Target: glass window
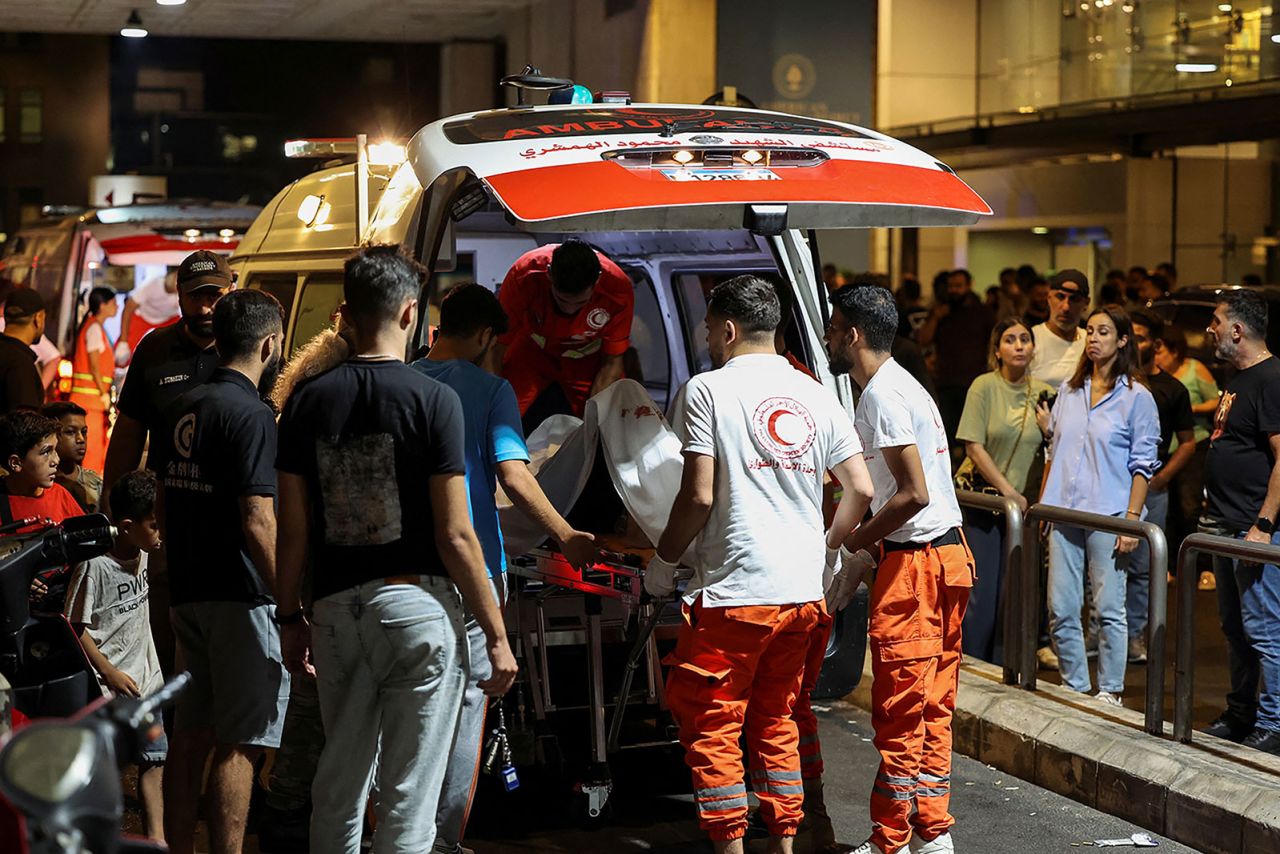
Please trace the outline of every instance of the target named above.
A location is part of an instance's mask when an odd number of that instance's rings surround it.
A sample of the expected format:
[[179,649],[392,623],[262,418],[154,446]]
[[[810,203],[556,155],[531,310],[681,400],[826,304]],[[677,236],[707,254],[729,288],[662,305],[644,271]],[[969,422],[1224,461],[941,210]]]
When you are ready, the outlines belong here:
[[[676,273],[673,277],[673,289],[677,296],[688,346],[691,372],[695,374],[710,370],[712,366],[707,341],[706,317],[707,301],[711,291],[717,284],[743,274],[755,274],[769,281],[777,282],[779,274],[776,270],[736,270],[720,272],[688,272]],[[798,323],[800,318],[793,309],[792,315],[784,320],[784,335],[787,347],[795,354],[802,354],[806,352]]]
[[332,324],[334,315],[343,299],[343,281],[341,273],[314,274],[307,278],[302,290],[289,344],[291,354],[306,344],[313,338]]
[[662,313],[653,284],[643,270],[638,268],[623,268],[634,284],[635,298],[630,340],[631,347],[624,357],[626,375],[642,384],[658,404],[665,409],[670,395],[670,354]]
[[26,89],[21,91],[19,103],[19,133],[20,141],[26,143],[32,143],[41,141],[43,120],[42,96],[39,90]]
[[291,317],[293,305],[297,292],[297,275],[290,273],[282,274],[256,275],[251,278],[248,284],[248,288],[261,290],[274,296],[282,305],[286,327]]

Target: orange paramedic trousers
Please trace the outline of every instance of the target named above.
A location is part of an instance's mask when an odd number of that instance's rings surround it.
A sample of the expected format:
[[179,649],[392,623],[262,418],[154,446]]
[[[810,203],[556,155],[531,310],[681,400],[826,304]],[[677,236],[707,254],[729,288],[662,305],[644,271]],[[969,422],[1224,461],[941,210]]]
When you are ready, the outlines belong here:
[[869,805],[874,828],[870,839],[887,854],[906,851],[913,829],[927,842],[947,832],[955,822],[949,811],[952,723],[961,653],[961,626],[974,576],[974,562],[966,543],[884,552],[871,590],[869,632],[873,670],[872,701],[874,742],[882,757]]
[[810,696],[817,683],[824,660],[834,619],[824,612],[818,624],[809,637],[808,648],[806,652],[801,687],[794,706],[793,717],[798,729],[801,773],[803,780],[821,780],[824,768],[819,736],[818,721],[812,709]]
[[667,702],[677,724],[691,772],[700,825],[714,841],[742,838],[747,826],[748,805],[739,740],[744,728],[751,761],[753,787],[760,801],[761,815],[773,836],[794,836],[802,816],[803,797],[797,728],[792,716],[812,632],[826,613],[822,602],[775,606],[704,607],[700,599],[683,609],[685,618],[674,652],[663,662],[671,666],[666,689]]

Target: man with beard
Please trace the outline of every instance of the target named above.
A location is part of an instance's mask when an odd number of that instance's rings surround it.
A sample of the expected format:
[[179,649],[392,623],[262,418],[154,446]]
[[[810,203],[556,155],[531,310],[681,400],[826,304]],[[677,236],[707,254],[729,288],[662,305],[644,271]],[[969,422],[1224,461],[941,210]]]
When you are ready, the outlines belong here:
[[832,373],[848,373],[861,390],[854,421],[874,486],[871,518],[843,537],[842,556],[877,555],[868,628],[872,660],[872,705],[874,742],[882,757],[871,797],[872,836],[852,854],[896,854],[907,851],[940,854],[954,850],[950,834],[954,819],[949,812],[952,724],[961,655],[961,628],[974,574],[974,561],[961,531],[962,519],[954,492],[944,430],[936,407],[926,392],[889,354],[898,320],[892,296],[883,288],[845,288],[832,296],[834,308],[826,338]]
[[836,540],[853,529],[871,501],[870,481],[852,425],[832,392],[798,372],[776,350],[774,336],[782,315],[773,285],[747,274],[715,286],[707,305],[707,339],[714,369],[688,381],[672,421],[683,441],[684,466],[681,485],[643,582],[651,596],[663,598],[676,590],[676,565],[697,538],[691,560],[697,569],[682,598],[684,620],[671,656],[666,695],[693,778],[699,822],[718,854],[742,854],[748,811],[740,738],[744,735],[750,757],[751,779],[770,836],[768,854],[789,854],[801,819],[804,791],[798,729],[792,715],[810,639],[825,615],[824,592],[838,608],[850,600],[869,558],[848,554],[836,576],[836,555],[826,555],[822,507],[824,471],[831,470],[845,487],[831,527]]
[[581,240],[570,239],[561,244],[542,246],[521,256],[509,270],[499,290],[499,299],[512,325],[500,338],[496,358],[502,365],[502,373],[514,388],[520,413],[526,420],[526,428],[531,431],[544,417],[566,408],[573,415],[582,417],[586,400],[623,377],[623,357],[630,345],[630,335],[634,306],[634,290],[630,278],[612,261]]
[[969,387],[979,375],[986,372],[988,343],[995,321],[992,313],[972,289],[972,278],[968,270],[958,269],[950,272],[946,281],[945,300],[935,305],[929,318],[917,333],[917,341],[923,346],[933,345],[937,355],[936,375],[938,404],[948,436],[955,437]]
[[183,394],[160,414],[149,461],[162,482],[161,525],[168,552],[173,624],[181,661],[193,680],[178,702],[164,783],[166,837],[172,852],[191,852],[205,768],[212,753],[206,813],[213,853],[224,854],[241,851],[255,763],[265,747],[278,747],[289,690],[289,676],[283,666],[274,612],[276,525],[275,418],[260,394],[272,387],[282,364],[283,312],[277,299],[263,291],[232,292],[218,301],[211,319],[220,364],[207,382]]
[[[150,332],[137,346],[119,397],[117,416],[104,463],[102,495],[105,503],[115,480],[141,465],[150,432],[158,428],[159,413],[179,395],[207,381],[218,364],[211,323],[215,303],[234,286],[234,275],[224,257],[204,249],[189,254],[179,267],[176,277],[182,318],[178,323]],[[164,551],[154,554],[148,568],[153,636],[163,671],[168,674],[173,668],[174,639],[169,619],[169,583]]]
[[1032,377],[1048,384],[1055,390],[1074,373],[1084,353],[1085,335],[1080,323],[1089,305],[1089,281],[1080,270],[1066,269],[1053,276],[1049,283],[1049,318],[1031,329],[1035,344],[1035,352],[1029,369]]
[[[1280,543],[1276,522],[1280,509],[1280,362],[1267,349],[1268,311],[1267,301],[1254,290],[1223,291],[1207,331],[1215,346],[1215,357],[1228,362],[1237,372],[1227,386],[1215,414],[1205,472],[1206,504],[1200,531],[1241,538],[1252,543]],[[1228,643],[1231,689],[1227,696],[1227,710],[1204,731],[1274,754],[1280,754],[1280,579],[1280,566],[1214,557],[1214,565],[1220,622]]]
[[[473,525],[481,545],[490,582],[499,607],[506,605],[506,564],[495,499],[496,484],[500,483],[511,502],[530,518],[539,522],[573,566],[582,569],[599,559],[592,534],[573,529],[548,500],[527,465],[529,456],[524,442],[516,396],[509,382],[482,369],[492,348],[508,328],[508,318],[495,294],[478,284],[459,284],[446,295],[440,307],[439,334],[426,357],[412,364],[415,369],[453,389],[461,400],[465,434],[466,479]],[[487,702],[480,684],[491,678],[484,631],[473,613],[466,613],[466,629],[470,668],[459,724],[442,789],[436,820],[437,832],[433,850],[447,854],[459,852],[475,786]]]

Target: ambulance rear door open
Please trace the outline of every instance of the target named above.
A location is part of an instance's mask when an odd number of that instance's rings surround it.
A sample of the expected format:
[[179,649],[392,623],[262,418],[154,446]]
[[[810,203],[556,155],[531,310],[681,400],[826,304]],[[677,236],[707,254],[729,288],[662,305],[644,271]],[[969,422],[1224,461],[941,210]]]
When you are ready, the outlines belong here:
[[[821,337],[828,314],[820,276],[806,231],[837,228],[965,226],[992,212],[985,202],[948,167],[925,153],[889,137],[852,125],[756,110],[680,105],[617,105],[599,104],[512,108],[452,117],[426,126],[408,143],[407,158],[425,191],[415,244],[420,257],[435,269],[450,269],[455,249],[452,223],[495,202],[516,229],[538,234],[746,229],[769,240],[781,272],[795,285],[806,321],[807,349],[825,362]],[[852,401],[847,379],[837,383],[822,371],[848,405]]]

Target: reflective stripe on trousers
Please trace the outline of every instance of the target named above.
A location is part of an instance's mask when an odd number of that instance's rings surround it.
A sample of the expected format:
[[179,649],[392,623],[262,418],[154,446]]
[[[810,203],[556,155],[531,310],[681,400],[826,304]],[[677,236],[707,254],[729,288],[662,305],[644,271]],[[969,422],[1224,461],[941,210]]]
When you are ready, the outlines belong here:
[[773,836],[794,836],[802,815],[803,791],[796,725],[792,715],[810,636],[824,610],[820,601],[801,605],[705,608],[700,600],[684,608],[685,619],[674,652],[663,662],[671,666],[667,684],[667,702],[676,721],[692,774],[700,825],[714,841],[741,838],[747,827],[747,802],[740,737],[745,732],[750,758],[752,782],[760,802],[760,813]]

